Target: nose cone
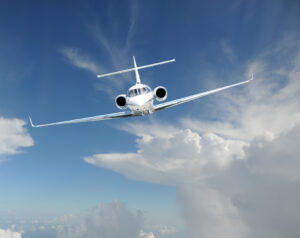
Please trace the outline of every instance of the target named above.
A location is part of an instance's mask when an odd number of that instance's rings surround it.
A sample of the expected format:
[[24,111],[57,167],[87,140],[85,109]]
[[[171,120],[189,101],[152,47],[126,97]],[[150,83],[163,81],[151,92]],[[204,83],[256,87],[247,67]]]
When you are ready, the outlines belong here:
[[146,103],[146,99],[144,98],[137,98],[135,102],[137,104],[135,105],[142,106]]

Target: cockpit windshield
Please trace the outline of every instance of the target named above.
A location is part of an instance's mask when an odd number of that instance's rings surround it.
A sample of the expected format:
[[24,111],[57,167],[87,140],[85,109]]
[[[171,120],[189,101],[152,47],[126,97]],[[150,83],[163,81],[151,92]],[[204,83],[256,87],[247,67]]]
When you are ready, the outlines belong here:
[[129,90],[127,94],[129,97],[133,97],[134,96],[146,94],[150,92],[150,88],[146,87],[141,87],[143,88],[138,88]]

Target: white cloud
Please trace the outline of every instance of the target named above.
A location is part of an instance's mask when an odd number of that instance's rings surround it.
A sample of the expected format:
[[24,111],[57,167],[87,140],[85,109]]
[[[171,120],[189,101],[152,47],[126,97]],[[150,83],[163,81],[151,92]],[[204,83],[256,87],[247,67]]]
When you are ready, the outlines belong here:
[[[61,227],[58,229],[57,236],[59,238],[91,238],[95,237],[108,238],[114,237],[135,238],[141,237],[140,233],[142,226],[143,220],[143,216],[141,212],[134,213],[129,210],[124,203],[116,201],[115,202],[106,204],[101,204],[91,209],[87,215],[76,224],[65,227]],[[148,236],[149,238],[152,236]]]
[[96,80],[97,80],[96,75],[103,73],[107,73],[109,72],[102,64],[100,67],[100,63],[96,62],[96,60],[92,59],[87,55],[85,55],[75,48],[65,47],[60,50],[60,51],[68,60],[71,64],[81,69],[87,70],[95,76],[95,82],[94,86],[96,90],[100,91],[104,91],[110,95],[116,95],[116,90],[121,88],[120,87],[124,84],[123,80],[115,80],[110,78],[109,80],[102,80],[98,82]]
[[[132,56],[131,52],[133,47],[134,47],[133,43],[133,39],[137,31],[138,27],[137,21],[139,12],[138,9],[138,2],[132,2],[128,6],[128,12],[129,16],[128,21],[128,28],[126,29],[120,28],[119,21],[121,20],[115,17],[117,16],[110,16],[109,21],[112,23],[110,24],[115,26],[115,29],[111,29],[111,31],[104,33],[103,29],[102,24],[92,24],[88,26],[89,31],[96,40],[100,47],[106,51],[112,62],[113,66],[117,69],[127,67],[128,60],[130,60]],[[121,29],[123,32],[125,30],[127,31],[124,37],[120,37],[119,33]]]
[[300,181],[300,177],[299,170],[300,166],[299,151],[300,125],[299,124],[287,132],[282,134],[277,138],[271,141],[260,138],[253,140],[250,147],[246,151],[248,160],[248,164],[250,169],[254,173],[273,176],[286,178],[291,180]]
[[5,229],[7,230],[0,229],[0,238],[20,238],[22,237],[21,233],[13,231],[9,229]]
[[186,237],[190,237],[240,237],[244,237],[248,229],[246,223],[242,220],[238,210],[232,202],[230,197],[224,195],[218,191],[209,187],[203,182],[198,184],[182,186],[178,187],[178,199],[181,203],[182,209],[182,215],[191,231],[191,234]]
[[100,71],[101,72],[100,68],[97,63],[93,60],[92,60],[87,56],[85,56],[79,53],[79,50],[74,48],[73,48],[66,47],[61,49],[61,52],[69,61],[71,63],[75,66],[79,68],[87,70],[96,75],[97,73],[98,75]]
[[152,126],[148,125],[129,124],[125,127],[129,130],[136,126],[136,131],[131,131],[142,137],[137,139],[138,149],[137,153],[115,154],[99,154],[84,158],[86,162],[102,167],[109,168],[117,172],[124,174],[130,178],[157,183],[162,183],[172,185],[177,185],[185,181],[194,182],[209,176],[216,171],[227,166],[234,159],[240,159],[244,157],[244,152],[242,149],[246,143],[229,139],[225,139],[213,133],[206,133],[201,136],[196,132],[194,132],[189,129],[173,128],[172,132],[163,125],[156,124]]
[[176,233],[176,228],[172,226],[168,227],[169,226],[163,226],[159,228],[159,234],[162,235],[171,235]]
[[[188,129],[174,129],[172,133],[163,134],[164,126],[156,124],[154,128],[160,127],[157,135],[155,130],[150,130],[148,137],[143,137],[137,140],[139,149],[137,153],[117,154],[100,154],[85,158],[86,162],[102,167],[108,168],[134,179],[177,186],[178,190],[178,198],[183,207],[183,216],[195,235],[191,237],[199,237],[199,234],[206,235],[214,235],[226,233],[233,238],[245,233],[246,227],[240,219],[238,211],[232,204],[230,199],[214,190],[199,185],[220,170],[227,166],[234,158],[239,159],[244,154],[240,147],[240,143],[232,140],[226,140],[213,134],[206,134],[201,137],[199,134]],[[147,124],[139,134],[147,133]],[[229,148],[233,147],[232,152]],[[223,157],[219,158],[223,153]]]
[[254,81],[243,88],[220,95],[216,95],[217,109],[221,112],[219,121],[204,121],[187,118],[181,120],[182,124],[178,126],[166,125],[158,121],[151,124],[127,124],[123,129],[137,136],[137,151],[133,153],[121,153],[99,154],[88,156],[84,160],[88,163],[101,167],[109,168],[130,178],[139,180],[172,185],[177,187],[177,197],[181,207],[181,213],[191,233],[186,237],[300,237],[300,231],[298,225],[299,218],[300,182],[300,166],[299,157],[300,149],[297,145],[300,137],[300,52],[294,54],[288,65],[283,57],[274,57],[286,51],[285,46],[276,48],[276,55],[268,52],[257,58],[249,67],[249,71],[255,69],[256,76]]
[[256,68],[257,78],[247,87],[247,91],[243,89],[240,89],[242,93],[235,95],[227,91],[224,98],[216,95],[219,111],[224,112],[219,121],[213,122],[209,122],[187,119],[181,120],[185,126],[201,133],[208,132],[212,132],[221,136],[246,141],[250,141],[259,136],[262,136],[271,140],[275,138],[280,134],[288,131],[300,122],[300,93],[300,84],[298,80],[300,72],[300,52],[294,61],[294,68],[288,72],[284,66],[280,69],[286,74],[281,76],[281,73],[274,73],[271,68],[260,60],[251,64],[249,68]]
[[155,237],[153,233],[154,232],[147,233],[141,230],[139,234],[139,237],[142,238],[155,238]]
[[[60,51],[70,62],[70,63],[79,68],[84,69],[94,74],[102,74],[133,67],[132,56],[133,46],[132,42],[138,27],[137,21],[138,15],[138,2],[133,2],[129,5],[128,12],[129,10],[128,27],[127,32],[124,37],[119,37],[119,32],[125,30],[120,28],[119,21],[121,21],[114,16],[108,17],[110,24],[116,26],[109,32],[104,32],[101,24],[95,24],[95,23],[87,25],[87,28],[100,47],[99,54],[104,55],[104,62],[98,62],[87,55],[86,55],[75,48],[67,47],[61,49]],[[99,80],[94,84],[95,89],[99,91],[103,91],[111,95],[115,95],[121,91],[119,90],[124,90],[126,83],[134,83],[133,74],[130,73],[109,77],[109,79]]]
[[1,160],[5,161],[7,159],[3,156],[16,154],[20,152],[20,148],[32,146],[34,144],[33,140],[28,133],[24,126],[26,124],[23,120],[17,119],[9,119],[2,117],[0,117],[0,162]]

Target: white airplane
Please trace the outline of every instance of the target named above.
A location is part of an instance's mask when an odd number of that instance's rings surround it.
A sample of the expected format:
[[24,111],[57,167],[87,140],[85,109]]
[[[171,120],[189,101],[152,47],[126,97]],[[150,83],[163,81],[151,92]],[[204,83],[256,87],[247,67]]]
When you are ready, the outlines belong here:
[[148,115],[154,112],[171,107],[187,102],[227,89],[247,83],[253,80],[253,73],[251,79],[238,83],[230,85],[216,89],[196,94],[178,99],[154,105],[154,99],[160,102],[165,100],[167,97],[167,91],[165,87],[159,86],[152,91],[150,87],[144,84],[142,84],[140,78],[138,70],[156,66],[159,65],[173,62],[176,60],[174,59],[148,65],[141,66],[137,66],[136,62],[133,56],[134,68],[127,69],[120,71],[105,74],[96,76],[100,78],[133,71],[135,71],[136,80],[136,84],[134,86],[130,87],[126,95],[124,94],[118,95],[115,100],[116,105],[120,110],[131,109],[126,111],[109,114],[64,121],[51,123],[46,124],[34,125],[30,117],[29,118],[32,127],[41,127],[57,125],[86,122],[104,120],[118,118],[130,117]]

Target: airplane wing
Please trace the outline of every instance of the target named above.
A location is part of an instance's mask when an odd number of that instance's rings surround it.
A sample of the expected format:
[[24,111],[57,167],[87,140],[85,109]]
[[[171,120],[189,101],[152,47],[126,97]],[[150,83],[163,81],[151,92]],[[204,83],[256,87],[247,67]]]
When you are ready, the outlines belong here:
[[95,117],[89,117],[71,120],[58,122],[50,123],[46,124],[34,125],[32,122],[31,118],[29,117],[30,122],[32,127],[42,127],[58,125],[67,124],[78,123],[96,121],[101,120],[105,120],[119,118],[128,117],[139,116],[139,114],[134,114],[134,113],[130,111],[125,111],[127,112],[121,112],[103,115],[93,116]]
[[211,94],[227,89],[244,84],[248,83],[253,80],[253,74],[251,78],[252,79],[238,83],[230,85],[216,89],[200,93],[189,96],[182,98],[159,104],[155,105],[154,106],[154,111],[157,111],[171,107],[187,102],[203,97],[208,95]]

